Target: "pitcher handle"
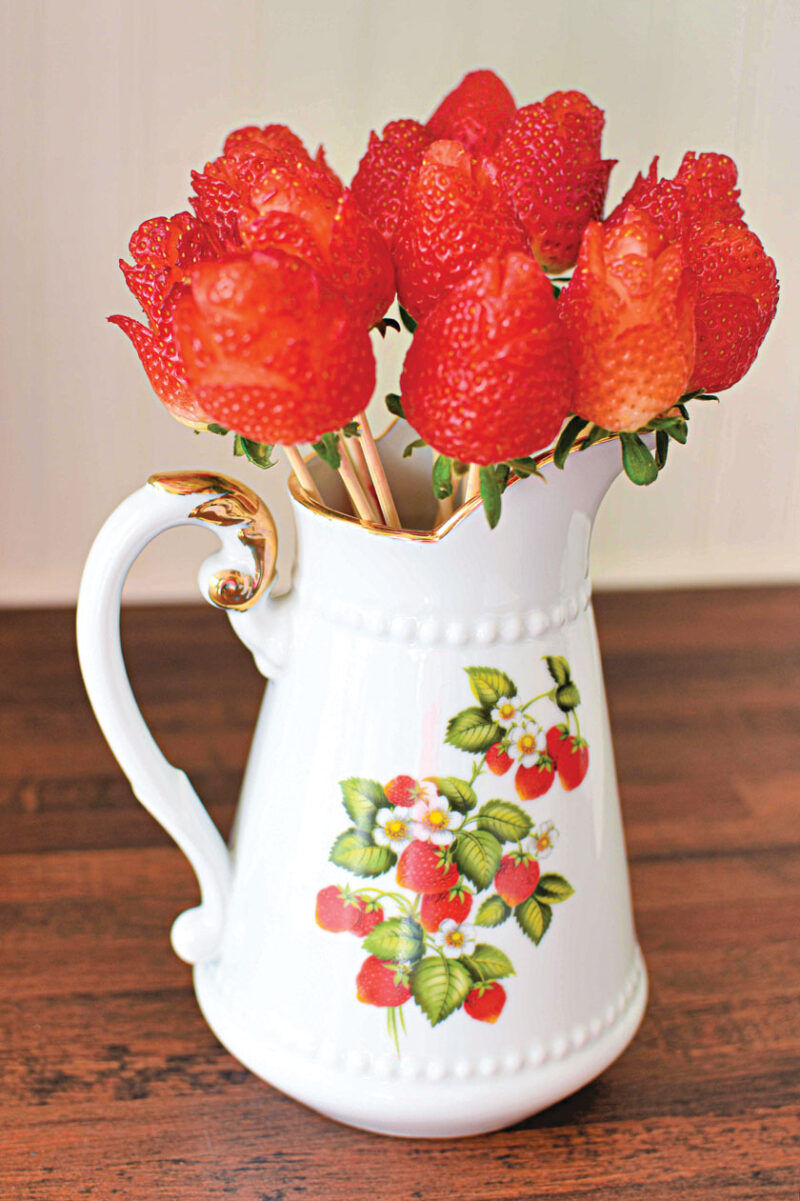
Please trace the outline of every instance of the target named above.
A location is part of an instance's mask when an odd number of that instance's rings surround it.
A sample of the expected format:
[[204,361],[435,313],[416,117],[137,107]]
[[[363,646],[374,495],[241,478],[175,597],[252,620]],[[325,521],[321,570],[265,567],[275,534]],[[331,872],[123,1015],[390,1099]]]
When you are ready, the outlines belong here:
[[161,532],[178,525],[213,526],[222,548],[205,561],[198,574],[201,589],[212,604],[226,610],[246,610],[271,588],[275,575],[277,531],[269,510],[253,491],[227,476],[183,471],[154,475],[111,514],[93,544],[82,576],[77,613],[77,640],[81,668],[89,698],[101,728],[136,797],[171,836],[190,861],[200,886],[201,904],[179,915],[172,927],[171,942],[179,957],[189,963],[205,962],[217,956],[223,930],[231,875],[230,855],[224,841],[185,773],[168,763],[150,733],[131,690],[121,649],[119,618],[122,589],[129,570],[145,545]]

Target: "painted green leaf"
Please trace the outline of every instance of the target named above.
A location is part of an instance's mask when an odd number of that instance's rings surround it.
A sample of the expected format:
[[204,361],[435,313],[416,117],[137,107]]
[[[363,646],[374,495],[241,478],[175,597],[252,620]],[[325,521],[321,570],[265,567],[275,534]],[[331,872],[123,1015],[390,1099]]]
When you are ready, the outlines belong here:
[[493,834],[486,830],[462,831],[457,834],[453,846],[454,858],[461,873],[480,889],[488,887],[499,866],[502,855],[502,845]]
[[556,685],[561,686],[566,685],[570,680],[570,669],[568,661],[563,656],[544,656],[548,670]]
[[477,796],[471,785],[466,781],[453,777],[430,777],[439,793],[445,797],[453,808],[463,814],[470,812],[477,804]]
[[502,732],[500,725],[492,720],[482,708],[470,707],[456,714],[448,723],[445,741],[458,748],[473,753],[483,752],[500,739]]
[[415,962],[422,956],[424,947],[424,933],[420,924],[408,916],[396,918],[390,918],[376,925],[363,941],[364,949],[381,959],[407,964]]
[[552,911],[549,905],[539,901],[532,895],[514,908],[514,913],[517,921],[523,931],[537,946],[548,929],[552,918]]
[[376,815],[379,809],[389,804],[382,786],[376,781],[354,777],[340,782],[344,807],[357,828],[367,831],[373,830]]
[[381,875],[395,864],[397,856],[387,847],[379,847],[373,843],[369,834],[362,830],[349,829],[338,836],[331,849],[329,856],[330,861],[358,876],[373,877]]
[[411,972],[411,986],[413,998],[434,1027],[462,1005],[473,986],[473,979],[466,967],[457,959],[449,959],[435,954],[417,962]]
[[461,961],[466,965],[473,978],[479,981],[488,982],[500,979],[515,974],[512,963],[506,954],[500,949],[490,944],[478,944],[471,955],[461,957]]
[[535,898],[541,902],[545,902],[549,904],[558,903],[568,900],[574,893],[574,889],[564,877],[555,873],[547,873],[541,877],[534,894]]
[[474,925],[485,927],[495,927],[501,925],[511,913],[511,909],[499,895],[494,894],[485,899],[481,904],[474,920]]
[[531,828],[531,819],[519,806],[511,802],[495,799],[483,805],[477,814],[478,829],[489,831],[502,842],[515,842],[527,837]]
[[465,669],[468,675],[472,691],[479,703],[486,709],[491,709],[502,698],[512,698],[517,695],[517,687],[507,674],[497,669],[486,667],[470,667]]
[[556,703],[563,712],[568,712],[576,708],[580,703],[580,693],[576,685],[571,681],[556,688],[555,699]]

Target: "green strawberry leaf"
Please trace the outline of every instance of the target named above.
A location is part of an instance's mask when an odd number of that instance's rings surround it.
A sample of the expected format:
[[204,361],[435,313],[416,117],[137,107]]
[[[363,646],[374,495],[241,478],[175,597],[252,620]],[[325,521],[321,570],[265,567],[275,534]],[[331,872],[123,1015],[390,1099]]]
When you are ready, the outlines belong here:
[[506,954],[498,948],[490,944],[478,944],[472,954],[468,956],[461,956],[460,960],[467,968],[475,980],[486,983],[515,974],[512,963]]
[[[226,436],[229,431],[227,427],[214,423],[209,423],[206,427],[207,432],[220,436]],[[234,449],[234,455],[236,452]]]
[[475,925],[483,927],[496,927],[506,921],[511,912],[511,908],[507,904],[499,895],[493,894],[485,899],[481,904],[474,920]]
[[453,777],[430,777],[438,792],[446,798],[452,807],[462,814],[468,814],[477,804],[477,796],[471,785],[466,781]]
[[576,685],[571,681],[558,687],[555,692],[555,701],[559,708],[564,712],[568,712],[576,708],[580,703],[580,693]]
[[552,911],[549,905],[538,900],[533,895],[514,908],[515,917],[521,929],[537,946],[549,927],[552,917]]
[[340,465],[341,459],[338,444],[338,438],[334,432],[327,432],[319,441],[312,444],[314,450],[321,459],[329,465],[332,469],[337,470]]
[[663,430],[658,430],[656,434],[656,441],[655,460],[659,471],[663,469],[667,461],[669,446],[669,435]]
[[483,667],[470,667],[465,669],[468,675],[471,689],[481,706],[489,710],[498,703],[501,698],[512,698],[517,695],[517,687],[507,674],[495,668]]
[[418,438],[407,444],[402,453],[402,458],[409,458],[413,454],[414,450],[425,447],[427,444],[424,439]]
[[548,904],[559,903],[567,900],[573,895],[575,890],[563,876],[555,873],[547,873],[541,877],[534,894],[537,900]]
[[500,725],[492,720],[482,708],[471,707],[461,711],[448,721],[445,742],[458,748],[473,753],[479,753],[485,751],[502,737],[502,731]]
[[502,855],[502,845],[493,834],[485,830],[467,831],[462,829],[456,836],[452,848],[455,861],[461,873],[480,889],[488,887],[499,866]]
[[528,457],[516,458],[508,460],[506,464],[515,475],[520,479],[529,477],[534,475],[544,479],[543,475],[536,460],[530,456]]
[[388,919],[376,925],[363,941],[363,946],[365,950],[383,960],[391,960],[397,963],[410,964],[421,958],[424,950],[424,930],[412,917],[405,916]]
[[434,494],[437,499],[444,499],[452,495],[453,491],[452,459],[444,455],[438,455],[434,461],[432,473],[432,481]]
[[622,461],[624,470],[629,479],[635,484],[644,486],[654,482],[658,475],[658,467],[649,449],[642,439],[636,433],[621,433],[620,438],[622,446]]
[[376,846],[367,832],[356,829],[349,829],[340,834],[334,842],[328,860],[360,877],[375,877],[383,874],[395,864],[397,856],[390,848]]
[[500,481],[493,466],[489,465],[480,467],[480,492],[487,520],[490,528],[494,529],[500,520],[502,503],[501,498],[502,490]]
[[376,781],[354,777],[340,782],[344,807],[357,828],[369,832],[374,828],[376,814],[380,808],[387,807],[389,803],[382,786]]
[[569,662],[562,656],[544,656],[549,673],[557,686],[569,684],[571,677]]
[[423,959],[415,964],[411,974],[412,997],[434,1027],[462,1005],[473,986],[473,979],[466,967],[457,959],[448,959],[438,954]]
[[587,420],[577,416],[573,416],[562,430],[555,447],[553,455],[553,461],[556,467],[563,470],[568,455],[582,430],[589,424]]
[[502,842],[515,842],[527,837],[531,828],[531,819],[519,806],[514,803],[497,799],[488,801],[477,813],[477,829],[489,831]]

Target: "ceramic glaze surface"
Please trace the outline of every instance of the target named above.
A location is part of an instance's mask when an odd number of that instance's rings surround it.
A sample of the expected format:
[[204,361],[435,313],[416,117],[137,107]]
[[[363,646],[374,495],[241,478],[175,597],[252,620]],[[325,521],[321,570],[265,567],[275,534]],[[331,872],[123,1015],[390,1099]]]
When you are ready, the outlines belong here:
[[[386,536],[297,503],[298,565],[290,594],[230,615],[234,627],[271,681],[259,716],[229,854],[194,794],[181,795],[183,775],[161,761],[148,735],[128,722],[132,703],[108,616],[141,535],[188,518],[178,505],[153,511],[147,488],[126,503],[124,540],[117,515],[86,568],[79,619],[82,664],[97,716],[139,796],[187,852],[200,878],[204,901],[182,931],[179,918],[172,936],[179,954],[194,962],[197,997],[214,1031],[237,1057],[272,1084],[334,1118],[390,1134],[427,1137],[477,1133],[519,1120],[582,1086],[615,1059],[634,1034],[645,1004],[646,977],[635,939],[612,749],[587,573],[590,531],[597,506],[618,469],[617,448],[603,445],[569,459],[564,473],[546,465],[545,480],[518,481],[506,491],[500,525],[491,532],[480,509],[453,522],[438,540]],[[463,812],[443,801],[452,832],[434,845],[464,850],[464,831],[483,828],[490,862],[461,880],[474,895],[464,926],[467,956],[443,948],[444,933],[419,928],[420,895],[397,881],[404,843],[379,849],[387,811],[410,820],[411,807],[393,808],[382,789],[397,776],[471,781],[474,800]],[[580,694],[580,732],[588,744],[588,770],[576,786],[565,787],[557,773],[544,793],[529,800],[516,784],[520,762],[499,774],[487,767],[485,746],[455,745],[446,732],[451,718],[471,708],[491,728],[492,695],[482,707],[466,669],[485,667],[514,684],[517,702],[543,696],[530,710],[543,730],[566,717],[553,701],[548,659],[565,661]],[[356,979],[373,945],[347,928],[335,933],[314,920],[318,894],[331,886],[374,897],[385,919],[406,916],[414,945],[397,972],[405,1030],[387,1030],[387,1005],[358,999]],[[483,903],[496,895],[494,854],[525,851],[546,828],[558,837],[540,863],[540,899],[547,902],[547,880],[563,880],[570,891],[555,900],[537,942],[514,904],[498,904],[499,925],[475,924]],[[481,983],[475,944],[500,952],[505,1002],[495,1020],[476,1020],[463,1005],[465,991]],[[348,811],[341,781],[361,781],[372,799]],[[489,802],[501,802],[521,838],[490,821]],[[347,828],[355,831],[338,858],[330,849]],[[223,530],[221,559],[238,552]]]

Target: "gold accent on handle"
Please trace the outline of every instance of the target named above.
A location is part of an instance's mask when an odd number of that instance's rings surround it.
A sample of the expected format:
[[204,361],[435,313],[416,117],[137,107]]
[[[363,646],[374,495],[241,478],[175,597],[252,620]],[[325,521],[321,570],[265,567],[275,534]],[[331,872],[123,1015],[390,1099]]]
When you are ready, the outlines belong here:
[[255,570],[252,576],[234,569],[215,572],[209,585],[209,599],[220,608],[244,611],[253,606],[274,579],[278,545],[277,530],[270,511],[258,495],[245,485],[226,476],[194,471],[177,471],[151,475],[147,483],[167,493],[185,495],[209,493],[216,494],[199,504],[190,512],[189,517],[217,526],[241,525],[237,537],[252,552]]

